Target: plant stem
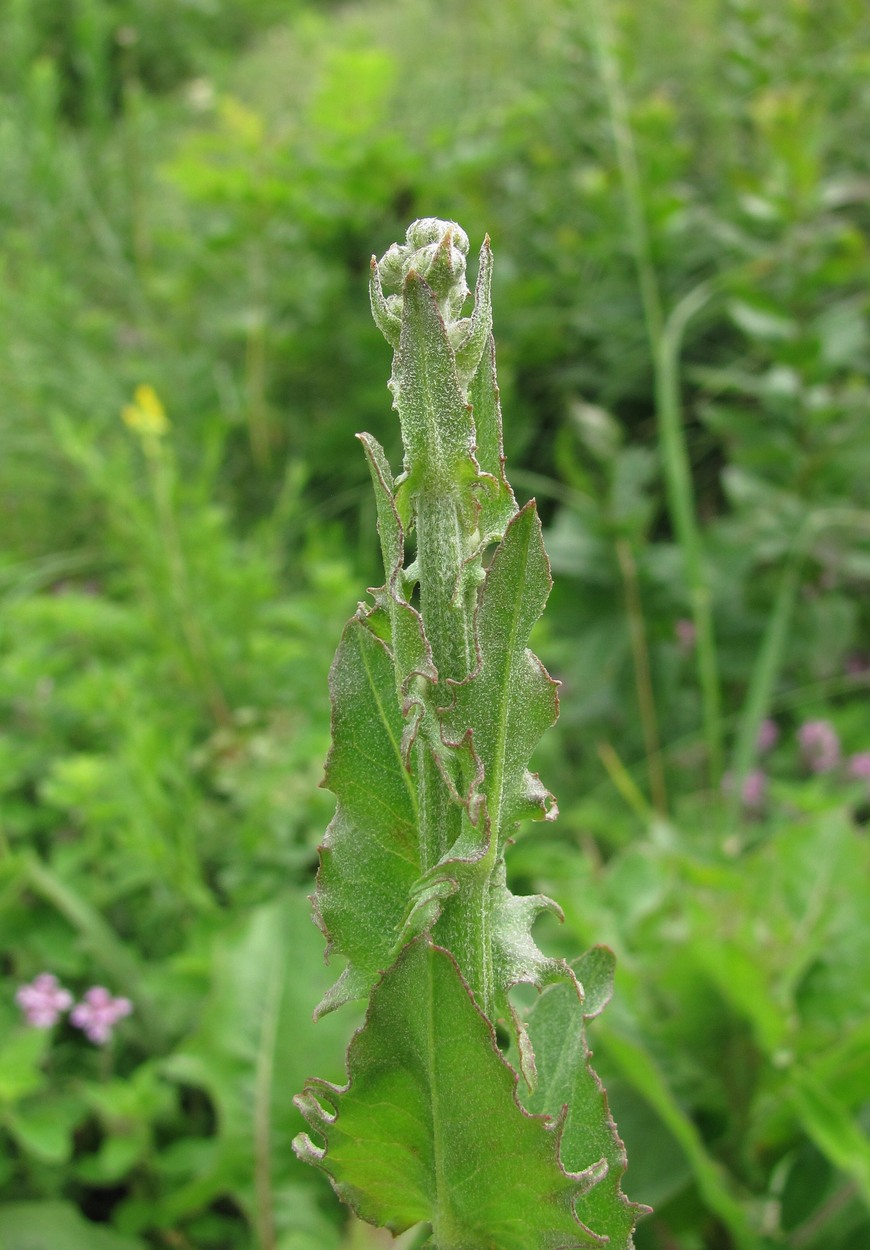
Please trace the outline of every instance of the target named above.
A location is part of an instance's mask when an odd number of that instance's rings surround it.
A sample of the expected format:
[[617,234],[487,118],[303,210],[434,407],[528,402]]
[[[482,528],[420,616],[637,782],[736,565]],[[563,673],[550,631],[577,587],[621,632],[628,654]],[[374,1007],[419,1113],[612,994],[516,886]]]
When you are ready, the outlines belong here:
[[594,49],[605,93],[608,112],[622,181],[630,243],[636,268],[648,336],[653,353],[662,333],[664,320],[660,292],[653,262],[643,198],[642,183],[635,150],[627,100],[622,84],[613,28],[611,23],[607,0],[590,0]]
[[689,591],[691,612],[696,631],[696,653],[698,677],[702,698],[704,729],[711,785],[717,789],[721,778],[723,752],[721,699],[710,593],[703,561],[701,537],[696,515],[690,465],[686,444],[679,388],[679,357],[685,328],[689,320],[707,304],[716,289],[712,283],[702,283],[679,302],[669,316],[656,350],[656,396],[659,431],[671,518],[682,553]]
[[467,676],[474,664],[473,615],[467,596],[457,593],[457,582],[468,554],[468,541],[463,532],[458,502],[439,491],[424,490],[416,498],[417,559],[420,589],[420,607],[440,683],[449,678],[458,681]]
[[271,1164],[271,1109],[276,1045],[282,990],[284,979],[284,947],[273,950],[273,960],[263,1012],[255,1075],[254,1098],[254,1177],[257,1200],[257,1234],[261,1250],[275,1250],[277,1244]]
[[[475,592],[457,589],[472,545],[463,527],[458,500],[441,491],[421,490],[416,499],[417,561],[420,589],[420,608],[438,674],[439,701],[446,705],[451,700],[447,680],[459,681],[468,676],[476,662],[474,636]],[[491,1015],[494,1007],[494,985],[490,923],[489,888],[497,851],[497,838],[493,830],[490,847],[464,885],[445,924],[450,935],[446,944],[459,959],[460,965],[485,1014]],[[462,834],[463,808],[451,795],[440,770],[448,766],[443,758],[439,767],[428,745],[421,744],[420,793],[420,840],[423,871],[435,866]],[[454,790],[460,790],[460,776],[451,779]]]
[[630,542],[625,537],[616,541],[616,552],[623,580],[634,664],[638,704],[643,730],[652,799],[656,811],[664,817],[667,813],[667,795],[656,709],[649,664],[648,644],[638,582],[636,564]]
[[610,743],[602,742],[597,745],[597,752],[607,772],[611,782],[630,808],[645,825],[649,822],[651,815],[646,799],[635,783],[629,772]]
[[250,259],[249,279],[251,303],[250,318],[246,339],[245,366],[246,408],[249,438],[253,459],[259,469],[268,469],[271,461],[271,437],[266,400],[267,366],[265,264],[261,246],[255,244]]
[[655,375],[655,397],[660,446],[667,487],[668,509],[683,556],[693,620],[696,628],[698,677],[702,695],[704,730],[711,784],[718,788],[722,767],[722,726],[720,693],[710,599],[701,553],[701,545],[680,404],[678,358],[685,323],[712,294],[709,287],[696,288],[665,321],[646,220],[642,183],[635,150],[627,102],[622,84],[607,0],[590,0],[594,48],[604,88],[624,194],[629,238],[636,270]]

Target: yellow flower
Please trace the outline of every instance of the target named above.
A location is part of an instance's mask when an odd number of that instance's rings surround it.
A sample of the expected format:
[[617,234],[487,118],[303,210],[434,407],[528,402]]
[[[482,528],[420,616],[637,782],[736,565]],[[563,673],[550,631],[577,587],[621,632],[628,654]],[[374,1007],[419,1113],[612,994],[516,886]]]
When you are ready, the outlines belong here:
[[122,418],[128,426],[142,436],[161,437],[169,430],[169,422],[162,403],[153,388],[147,384],[140,384],[135,391],[133,404],[125,405],[122,410]]

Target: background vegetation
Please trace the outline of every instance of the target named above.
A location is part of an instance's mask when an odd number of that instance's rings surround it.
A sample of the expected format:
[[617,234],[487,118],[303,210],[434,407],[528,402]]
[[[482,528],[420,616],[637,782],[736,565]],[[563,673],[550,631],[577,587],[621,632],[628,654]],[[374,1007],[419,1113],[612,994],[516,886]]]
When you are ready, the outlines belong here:
[[[308,1020],[327,978],[306,898],[331,802],[317,787],[329,735],[326,673],[342,624],[377,569],[374,512],[354,431],[370,429],[398,460],[398,432],[385,386],[390,356],[367,311],[366,266],[419,215],[447,216],[494,242],[496,327],[511,479],[543,506],[557,589],[536,647],[562,682],[562,718],[537,763],[563,808],[558,825],[524,832],[513,854],[514,888],[551,892],[566,905],[565,929],[542,934],[554,952],[606,940],[619,956],[616,1003],[590,1035],[629,1154],[628,1195],[657,1209],[638,1231],[638,1250],[851,1250],[870,1243],[870,847],[870,245],[870,15],[863,0],[501,0],[364,0],[342,5],[300,0],[9,0],[0,10],[0,440],[0,1245],[5,1250],[361,1250],[390,1243],[347,1221],[319,1176],[294,1160],[288,1143],[302,1124],[289,1099],[312,1069],[338,1078],[350,1019]],[[51,1029],[28,1026],[15,990],[48,971],[79,999],[96,984],[133,1003],[106,1045],[93,1044],[65,1015]]]

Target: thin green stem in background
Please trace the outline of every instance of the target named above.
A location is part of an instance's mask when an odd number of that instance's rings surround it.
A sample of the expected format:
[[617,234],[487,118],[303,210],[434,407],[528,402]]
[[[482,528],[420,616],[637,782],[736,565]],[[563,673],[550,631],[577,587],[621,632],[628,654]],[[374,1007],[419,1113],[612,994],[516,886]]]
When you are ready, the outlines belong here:
[[646,220],[642,182],[634,145],[627,101],[624,93],[607,0],[589,0],[594,50],[603,84],[624,194],[629,239],[638,279],[655,377],[655,399],[660,447],[666,483],[668,506],[677,541],[682,551],[697,642],[696,653],[703,708],[704,731],[711,782],[717,788],[721,776],[723,756],[721,702],[709,590],[703,565],[701,541],[682,417],[678,377],[679,350],[686,322],[709,298],[709,288],[696,288],[665,321]]
[[249,440],[254,461],[259,469],[269,469],[271,461],[271,435],[267,402],[267,299],[266,264],[261,245],[255,242],[251,249],[249,272],[251,306],[245,346],[245,374],[246,412]]
[[644,795],[634,781],[629,770],[622,761],[610,743],[604,742],[598,744],[597,752],[611,782],[630,808],[643,824],[648,824],[652,815]]
[[589,0],[594,51],[605,92],[606,102],[623,188],[629,239],[636,268],[648,336],[653,353],[661,338],[664,325],[661,295],[655,270],[645,212],[642,182],[636,156],[627,100],[623,89],[614,33],[607,0]]
[[697,520],[689,459],[686,444],[679,385],[679,360],[686,324],[707,304],[715,289],[712,283],[704,283],[695,288],[679,302],[669,316],[656,349],[656,403],[660,442],[671,518],[683,558],[689,590],[691,614],[696,631],[696,660],[702,699],[704,730],[711,784],[717,789],[721,778],[723,754],[723,732],[721,698],[710,592],[704,565],[701,535]]
[[254,1179],[257,1202],[256,1224],[260,1250],[275,1250],[277,1243],[272,1175],[272,1104],[275,1069],[275,1057],[282,992],[286,977],[285,963],[286,951],[279,947],[274,953],[263,1010],[256,1066],[254,1092]]
[[644,738],[651,794],[655,809],[662,816],[667,815],[667,793],[653,687],[650,669],[648,643],[637,575],[636,563],[630,542],[624,538],[616,541],[616,550],[624,587],[631,645],[634,664],[638,704]]

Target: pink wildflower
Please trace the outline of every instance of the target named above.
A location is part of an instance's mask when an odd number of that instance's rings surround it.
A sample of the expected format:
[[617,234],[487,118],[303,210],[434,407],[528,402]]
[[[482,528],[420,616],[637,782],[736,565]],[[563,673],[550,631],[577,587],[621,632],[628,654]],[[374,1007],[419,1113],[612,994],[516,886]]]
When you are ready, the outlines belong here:
[[848,775],[852,778],[862,780],[870,780],[870,751],[864,751],[851,756],[847,764]]
[[106,1043],[111,1037],[113,1028],[118,1021],[132,1013],[132,1005],[129,999],[121,997],[115,999],[105,987],[95,986],[86,991],[83,1001],[76,1005],[71,1012],[70,1019],[75,1026],[82,1029],[89,1040],[98,1045]]
[[[764,772],[758,768],[749,772],[744,779],[741,794],[741,799],[744,807],[748,812],[757,813],[761,811],[765,803],[767,787],[767,778]],[[735,782],[733,772],[727,772],[722,779],[722,788],[725,793],[733,792]]]
[[768,718],[763,720],[759,728],[757,740],[757,748],[759,752],[764,753],[771,749],[779,739],[779,728],[777,724],[774,720]]
[[43,1029],[52,1027],[64,1012],[72,1005],[73,999],[71,993],[60,985],[55,974],[44,973],[37,976],[32,983],[21,986],[16,993],[16,1001],[23,1011],[28,1023],[34,1027]]
[[840,760],[840,745],[838,736],[832,724],[824,720],[812,720],[803,724],[797,733],[804,764],[812,773],[826,773],[836,768]]

